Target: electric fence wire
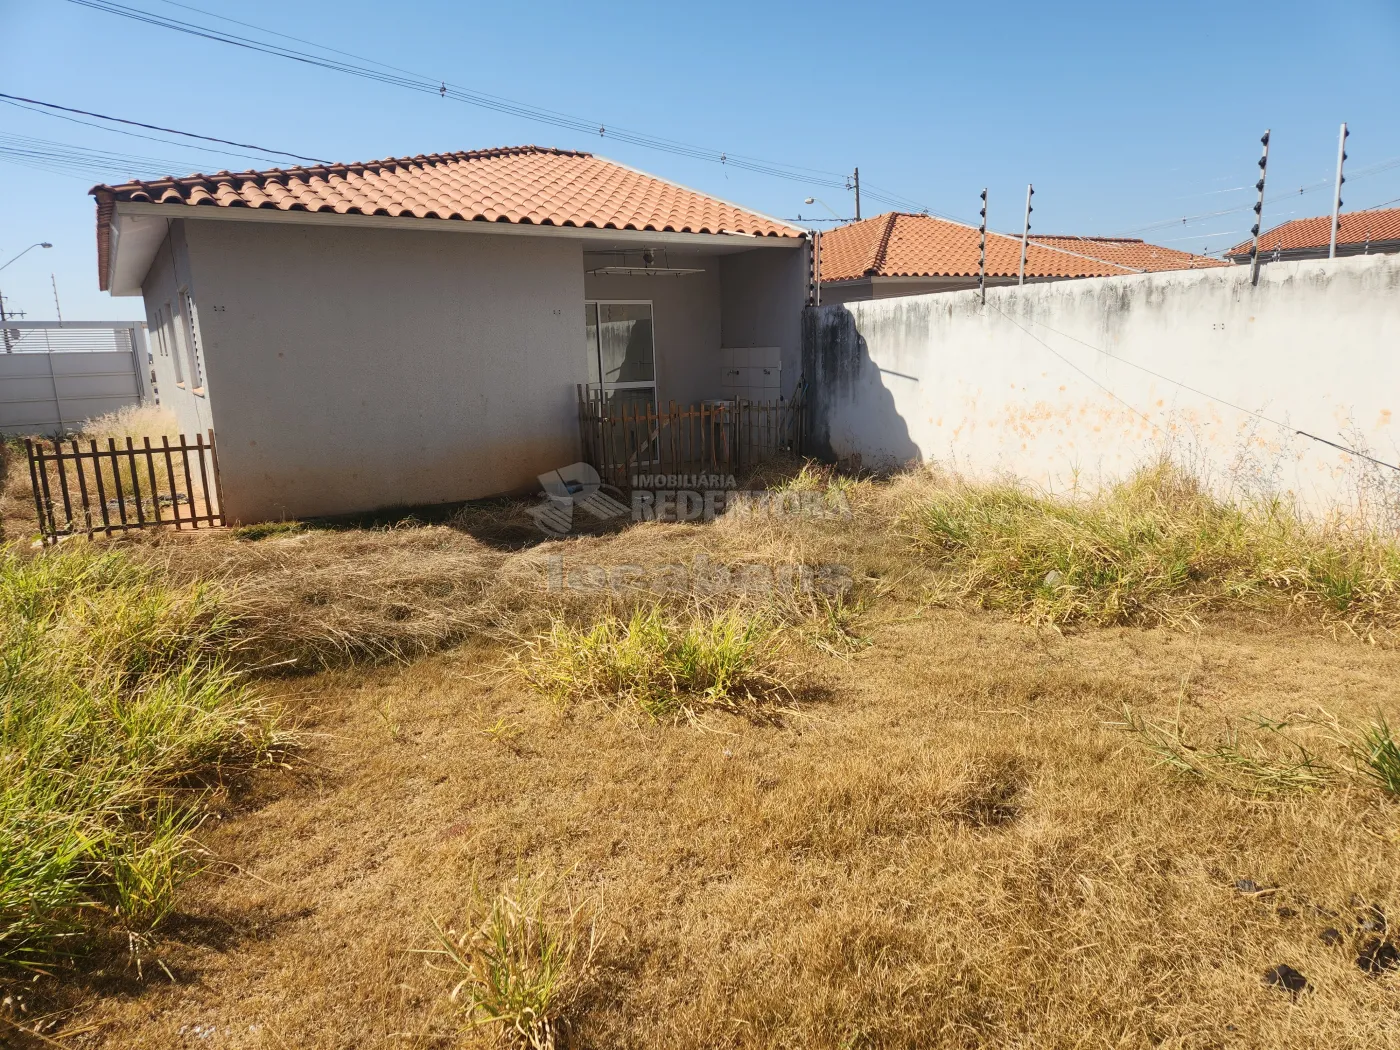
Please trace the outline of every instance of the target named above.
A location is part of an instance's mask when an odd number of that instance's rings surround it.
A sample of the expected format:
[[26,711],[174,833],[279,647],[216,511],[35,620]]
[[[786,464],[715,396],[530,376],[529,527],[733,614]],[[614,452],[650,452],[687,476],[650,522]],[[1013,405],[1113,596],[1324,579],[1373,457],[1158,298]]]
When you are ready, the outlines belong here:
[[[1257,411],[1249,409],[1127,359],[1113,354],[1093,344],[1039,321],[1031,321],[1051,332],[1077,343],[1118,363],[1126,364],[1163,381],[1291,433],[1331,447],[1375,464],[1400,473],[1400,467],[1353,448],[1294,427]],[[1160,426],[1139,410],[993,303],[994,310],[1065,363],[1160,432],[1165,433]]]

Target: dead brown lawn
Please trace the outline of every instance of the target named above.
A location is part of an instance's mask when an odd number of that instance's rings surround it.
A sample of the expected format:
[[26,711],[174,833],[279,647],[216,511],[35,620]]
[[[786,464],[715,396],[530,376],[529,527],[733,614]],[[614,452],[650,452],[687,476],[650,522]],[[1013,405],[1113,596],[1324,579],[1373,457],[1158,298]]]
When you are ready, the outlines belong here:
[[[857,494],[855,523],[793,526],[648,526],[514,553],[445,528],[292,536],[243,545],[226,538],[132,545],[170,570],[245,581],[243,612],[270,654],[311,653],[330,670],[266,683],[299,722],[307,744],[296,762],[232,793],[201,835],[211,858],[147,959],[142,981],[121,961],[89,977],[50,1037],[67,1047],[436,1047],[490,1045],[489,1032],[465,1030],[447,995],[454,979],[427,966],[434,919],[449,925],[470,907],[473,881],[491,890],[521,875],[546,877],[595,907],[603,937],[596,978],[573,1022],[574,1041],[590,1047],[1400,1047],[1400,972],[1369,976],[1355,965],[1365,907],[1400,917],[1400,805],[1348,776],[1322,791],[1256,795],[1166,769],[1123,722],[1125,708],[1208,738],[1255,716],[1400,717],[1394,697],[1400,654],[1302,623],[1212,621],[1199,632],[1107,628],[1062,635],[988,613],[921,607],[924,582],[899,536],[861,516],[904,498],[898,484]],[[861,582],[871,645],[842,656],[812,648],[806,702],[764,722],[714,713],[697,723],[654,723],[587,706],[562,713],[506,673],[511,640],[553,611],[584,615],[597,598],[541,598],[542,560],[561,551],[570,563],[687,561],[703,549],[717,559],[850,560]],[[1304,973],[1310,988],[1296,996],[1263,983],[1265,970],[1283,962]],[[404,656],[378,666],[343,666],[348,658]],[[1324,736],[1303,728],[1311,747],[1326,751]]]

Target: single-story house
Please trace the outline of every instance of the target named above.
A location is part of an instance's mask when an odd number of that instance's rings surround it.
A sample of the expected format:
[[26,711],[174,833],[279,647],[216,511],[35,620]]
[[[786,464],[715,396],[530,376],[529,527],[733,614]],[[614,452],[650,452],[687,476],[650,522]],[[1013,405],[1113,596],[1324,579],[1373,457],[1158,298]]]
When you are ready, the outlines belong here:
[[[980,233],[976,227],[923,214],[892,212],[832,229],[820,235],[820,301],[825,304],[972,288],[978,286]],[[1136,239],[1032,234],[1028,244],[1024,280],[1031,282],[1225,266],[1223,261],[1154,245]],[[1021,237],[987,231],[987,286],[1014,284],[1020,279]]]
[[524,146],[356,163],[171,178],[95,187],[100,286],[114,295],[144,296],[160,394],[189,435],[215,430],[228,520],[247,522],[449,502],[531,489],[537,476],[581,458],[576,388],[588,384],[610,402],[693,403],[734,393],[721,375],[750,353],[780,375],[771,389],[790,397],[800,371],[801,314],[811,286],[810,242],[805,230],[588,153]]
[[[1400,207],[1347,213],[1339,216],[1336,249],[1336,256],[1394,253],[1400,252]],[[1262,262],[1324,258],[1328,257],[1331,240],[1331,215],[1288,221],[1261,234],[1259,241],[1259,257]],[[1248,263],[1253,242],[1252,237],[1230,249],[1226,256],[1236,263]]]

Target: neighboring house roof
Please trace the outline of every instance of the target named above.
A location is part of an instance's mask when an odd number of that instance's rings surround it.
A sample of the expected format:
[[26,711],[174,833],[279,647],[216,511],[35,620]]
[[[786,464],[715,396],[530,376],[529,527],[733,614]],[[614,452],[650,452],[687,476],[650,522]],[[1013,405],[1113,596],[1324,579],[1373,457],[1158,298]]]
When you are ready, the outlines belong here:
[[[1289,221],[1260,234],[1259,253],[1326,251],[1330,245],[1331,215]],[[1400,242],[1400,208],[1345,213],[1339,216],[1337,244],[1357,246],[1388,242]],[[1229,250],[1229,257],[1248,259],[1253,238],[1242,242]]]
[[262,209],[679,233],[738,234],[785,238],[804,237],[804,230],[585,152],[530,146],[520,146],[353,163],[165,178],[94,187],[90,192],[97,198],[99,263],[102,288],[106,287],[113,206],[123,202],[170,205],[174,217],[182,208]]
[[[979,273],[979,229],[928,215],[892,212],[828,231],[822,235],[821,276],[823,283],[872,277],[972,277]],[[1033,235],[1027,249],[1026,276],[1035,278],[1111,276],[1137,272],[1227,266],[1218,260],[1145,243],[1136,239]],[[989,277],[1016,277],[1020,269],[1021,238],[987,231],[987,273]]]

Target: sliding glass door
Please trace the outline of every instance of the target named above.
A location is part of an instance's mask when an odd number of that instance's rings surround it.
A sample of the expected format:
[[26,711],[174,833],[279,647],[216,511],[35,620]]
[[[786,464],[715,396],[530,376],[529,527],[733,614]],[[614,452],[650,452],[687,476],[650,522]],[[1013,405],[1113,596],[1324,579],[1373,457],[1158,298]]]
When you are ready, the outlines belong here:
[[644,301],[585,301],[586,346],[590,396],[599,400],[606,415],[629,420],[641,415],[642,423],[609,426],[610,456],[614,462],[628,461],[628,468],[632,473],[659,465],[660,448],[658,423],[645,423],[647,410],[656,411],[657,403],[652,303]]
[[604,404],[619,413],[625,405],[628,411],[656,405],[656,380],[652,306],[651,302],[587,301],[585,305],[586,348],[590,391],[595,395],[601,394]]

